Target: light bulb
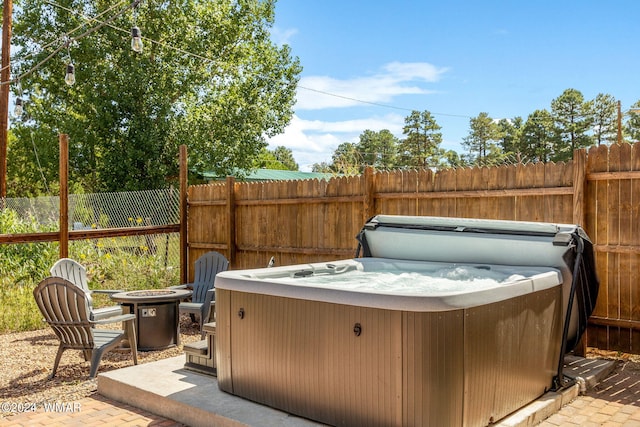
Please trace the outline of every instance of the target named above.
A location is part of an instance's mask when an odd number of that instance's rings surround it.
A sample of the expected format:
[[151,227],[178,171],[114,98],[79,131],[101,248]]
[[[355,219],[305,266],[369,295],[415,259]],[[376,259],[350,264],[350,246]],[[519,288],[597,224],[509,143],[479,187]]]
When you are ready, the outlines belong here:
[[138,53],[142,52],[143,48],[143,44],[141,36],[141,32],[140,30],[137,26],[133,26],[131,30],[131,37],[132,35],[131,46],[132,50]]
[[66,84],[70,86],[74,85],[76,80],[75,77],[75,68],[73,64],[70,62],[67,66],[66,72],[65,79]]
[[15,102],[15,104],[14,115],[17,117],[21,117],[23,113],[23,102],[21,98],[19,97],[18,97]]

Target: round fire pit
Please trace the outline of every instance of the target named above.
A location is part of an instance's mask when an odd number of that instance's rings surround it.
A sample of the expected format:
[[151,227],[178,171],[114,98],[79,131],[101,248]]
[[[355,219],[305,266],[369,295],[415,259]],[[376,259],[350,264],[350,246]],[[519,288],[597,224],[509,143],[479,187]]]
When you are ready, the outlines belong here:
[[136,315],[136,334],[138,350],[145,351],[163,349],[180,344],[179,321],[179,312],[178,308],[180,301],[189,297],[192,292],[188,290],[157,290],[142,290],[122,292],[111,295],[111,299],[118,302],[130,312]]

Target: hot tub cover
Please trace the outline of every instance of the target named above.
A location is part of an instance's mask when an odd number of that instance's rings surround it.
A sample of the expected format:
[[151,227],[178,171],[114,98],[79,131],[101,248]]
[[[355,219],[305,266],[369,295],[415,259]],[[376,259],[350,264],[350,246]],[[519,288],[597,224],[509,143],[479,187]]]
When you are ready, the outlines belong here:
[[378,215],[366,222],[357,237],[359,243],[356,256],[456,263],[482,263],[518,266],[542,266],[556,268],[563,272],[563,296],[565,307],[564,353],[575,348],[587,326],[587,320],[595,308],[599,285],[594,262],[593,246],[586,233],[579,225],[499,220],[414,216]]

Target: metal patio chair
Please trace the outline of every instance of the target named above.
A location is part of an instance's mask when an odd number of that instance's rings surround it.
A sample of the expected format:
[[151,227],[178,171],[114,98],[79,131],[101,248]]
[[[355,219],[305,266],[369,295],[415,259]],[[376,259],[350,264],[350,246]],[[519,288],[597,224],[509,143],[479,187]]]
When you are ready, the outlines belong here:
[[[117,346],[124,337],[128,339],[134,363],[138,364],[134,322],[136,316],[132,314],[123,314],[102,320],[91,320],[88,294],[73,283],[61,277],[48,277],[41,281],[36,287],[33,292],[37,304],[46,321],[51,327],[60,341],[52,372],[49,379],[55,376],[62,354],[66,349],[77,349],[82,351],[86,360],[91,360],[90,373],[89,378],[95,378],[103,354]],[[94,326],[121,321],[126,330],[126,335],[124,330],[101,329]]]
[[215,251],[211,251],[202,255],[195,261],[194,268],[194,282],[185,285],[177,286],[180,288],[190,288],[193,290],[191,302],[183,302],[179,304],[179,309],[180,313],[188,313],[193,321],[195,321],[195,315],[199,315],[200,330],[203,338],[204,334],[202,327],[204,323],[209,321],[212,306],[215,302],[214,284],[217,273],[227,270],[229,266],[228,260],[221,254]]
[[88,285],[88,281],[85,267],[74,260],[69,258],[61,258],[50,269],[50,276],[61,277],[71,282],[87,293],[89,297],[88,301],[91,315],[90,320],[100,320],[115,316],[122,314],[122,309],[120,305],[97,308],[93,308],[91,296],[93,293],[98,294],[105,294],[109,295],[123,291],[119,290],[103,290],[99,289],[95,290],[90,289]]

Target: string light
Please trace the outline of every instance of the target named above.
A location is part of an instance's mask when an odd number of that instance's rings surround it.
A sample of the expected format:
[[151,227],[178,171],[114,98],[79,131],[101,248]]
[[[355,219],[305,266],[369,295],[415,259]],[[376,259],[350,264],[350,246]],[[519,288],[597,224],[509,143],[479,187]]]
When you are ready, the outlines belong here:
[[65,83],[70,86],[74,85],[76,81],[75,72],[75,68],[73,64],[69,63],[66,68]]
[[22,98],[18,97],[19,98],[16,98],[15,104],[14,115],[19,118],[22,116],[23,112],[23,102]]
[[131,28],[131,34],[132,38],[131,43],[131,47],[134,52],[141,53],[143,49],[143,44],[139,27],[135,26]]

